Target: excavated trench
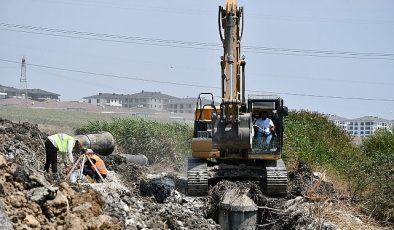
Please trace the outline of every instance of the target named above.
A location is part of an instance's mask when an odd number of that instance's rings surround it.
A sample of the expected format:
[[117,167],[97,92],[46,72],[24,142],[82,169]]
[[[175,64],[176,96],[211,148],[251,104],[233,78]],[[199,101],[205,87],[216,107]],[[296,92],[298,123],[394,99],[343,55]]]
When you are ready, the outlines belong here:
[[[53,181],[41,171],[45,158],[45,152],[42,141],[47,135],[39,130],[37,126],[27,123],[14,123],[0,118],[0,229],[233,229],[231,223],[226,226],[220,226],[220,219],[226,218],[227,214],[222,212],[221,208],[248,200],[251,206],[256,207],[256,212],[254,229],[314,229],[317,225],[321,229],[336,229],[333,225],[318,223],[306,212],[300,209],[305,199],[300,196],[310,194],[306,188],[313,186],[317,179],[305,164],[301,163],[296,170],[289,173],[290,185],[290,195],[285,198],[271,198],[263,195],[260,183],[254,182],[238,182],[222,181],[210,188],[208,197],[190,197],[185,195],[187,179],[174,173],[149,174],[151,168],[138,166],[131,163],[124,157],[115,153],[103,158],[110,171],[107,183],[87,184],[72,184],[64,181],[60,182]],[[335,192],[331,184],[319,181],[318,189],[313,191],[328,195]]]

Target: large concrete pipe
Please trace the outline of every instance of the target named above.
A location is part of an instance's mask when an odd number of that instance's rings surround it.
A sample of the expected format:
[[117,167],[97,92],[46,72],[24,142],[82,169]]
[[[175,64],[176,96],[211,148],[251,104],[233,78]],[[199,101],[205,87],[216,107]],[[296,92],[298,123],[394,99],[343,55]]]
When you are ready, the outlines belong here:
[[79,141],[82,145],[85,148],[89,148],[93,150],[96,153],[100,155],[110,155],[113,151],[115,147],[115,141],[111,133],[107,132],[99,132],[101,133],[89,134],[79,135],[75,136],[75,139]]
[[257,226],[257,215],[258,207],[251,198],[247,196],[247,192],[240,192],[239,190],[231,189],[224,193],[219,205],[219,223],[222,229],[227,230],[255,230]]
[[140,155],[124,154],[119,154],[124,157],[125,157],[127,161],[140,166],[144,166],[148,165],[148,158],[144,155]]

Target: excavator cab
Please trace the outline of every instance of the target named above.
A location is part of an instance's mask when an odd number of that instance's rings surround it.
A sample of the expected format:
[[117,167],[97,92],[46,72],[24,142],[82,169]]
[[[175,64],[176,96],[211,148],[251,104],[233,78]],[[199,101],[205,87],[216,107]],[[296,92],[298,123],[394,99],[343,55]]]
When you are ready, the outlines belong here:
[[[251,154],[268,153],[276,154],[280,154],[283,146],[283,132],[284,128],[283,123],[283,117],[288,115],[288,110],[286,106],[283,106],[283,99],[275,95],[253,95],[248,97],[248,111],[252,116],[253,130],[253,134],[251,150]],[[257,133],[259,128],[255,124],[263,112],[267,113],[267,119],[269,119],[273,122],[274,128],[270,133],[271,137],[268,137],[268,134],[265,134],[260,137],[258,137]]]

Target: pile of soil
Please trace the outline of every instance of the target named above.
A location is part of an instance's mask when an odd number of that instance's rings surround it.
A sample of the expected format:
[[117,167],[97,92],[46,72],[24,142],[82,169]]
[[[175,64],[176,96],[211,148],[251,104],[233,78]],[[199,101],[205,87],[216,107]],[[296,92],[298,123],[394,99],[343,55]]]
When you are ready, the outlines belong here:
[[101,229],[105,228],[112,229],[121,229],[121,226],[112,221],[112,217],[104,213],[102,208],[103,202],[100,194],[91,189],[78,192],[71,188],[68,183],[51,184],[44,175],[42,171],[38,170],[43,165],[45,152],[40,137],[46,137],[46,134],[40,132],[37,127],[28,123],[17,124],[6,120],[0,119],[0,209],[2,214],[1,229]]
[[336,192],[332,183],[325,181],[323,177],[314,174],[313,172],[305,162],[299,161],[296,168],[288,172],[289,183],[288,187],[290,196],[295,197],[300,196],[307,197],[310,199],[322,199],[334,196]]
[[[72,184],[65,180],[61,182],[52,181],[42,170],[45,159],[45,151],[42,143],[48,135],[41,132],[36,125],[25,123],[14,123],[0,118],[0,229],[93,229],[197,229],[222,229],[214,221],[217,217],[219,202],[225,191],[234,189],[238,192],[247,194],[259,207],[262,211],[259,217],[259,229],[323,229],[330,230],[339,228],[322,217],[322,210],[331,206],[329,202],[321,203],[310,198],[329,196],[336,193],[332,184],[315,175],[304,162],[300,162],[297,167],[289,173],[289,196],[285,198],[275,198],[264,196],[260,183],[247,181],[236,182],[230,181],[221,181],[211,188],[207,197],[190,197],[185,195],[187,179],[174,173],[159,173],[146,167],[137,166],[129,162],[122,156],[116,153],[102,157],[110,171],[105,183],[83,184]],[[351,221],[361,221],[356,217],[352,217]],[[362,222],[357,226],[364,227]],[[339,212],[338,217],[344,216]]]
[[[42,142],[48,135],[39,131],[37,126],[27,123],[20,124],[1,119],[0,124],[0,229],[192,229],[197,226],[207,229],[218,229],[217,224],[211,219],[206,219],[203,215],[203,205],[206,198],[192,198],[177,191],[185,191],[185,180],[172,175],[166,175],[160,180],[157,176],[151,177],[145,172],[147,168],[134,165],[121,156],[115,153],[111,155],[102,157],[110,171],[106,183],[84,184],[78,186],[65,181],[61,183],[53,180],[41,170],[45,161],[45,150]],[[140,184],[145,184],[145,190],[140,188]],[[168,187],[165,183],[177,185]],[[166,195],[157,195],[164,191]]]

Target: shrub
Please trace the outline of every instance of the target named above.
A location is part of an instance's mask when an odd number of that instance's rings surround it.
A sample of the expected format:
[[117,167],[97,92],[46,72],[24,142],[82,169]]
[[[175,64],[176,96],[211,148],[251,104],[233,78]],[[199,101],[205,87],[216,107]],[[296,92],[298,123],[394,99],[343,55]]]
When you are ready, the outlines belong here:
[[128,119],[118,118],[111,121],[112,122],[102,121],[91,121],[86,125],[76,130],[76,134],[88,133],[100,131],[107,131],[112,133],[115,139],[119,151],[123,153],[134,154],[145,154],[151,163],[165,162],[178,169],[182,168],[185,156],[191,154],[191,140],[193,131],[189,125],[174,122],[170,123],[165,123],[152,120],[140,119]]
[[394,161],[394,135],[392,131],[380,130],[373,135],[365,139],[362,144],[361,149],[364,155],[362,163],[362,169],[365,175],[362,185],[365,187],[365,192],[363,200],[369,202],[365,202],[364,211],[377,219],[385,221],[393,222],[394,220],[393,212],[394,208],[394,167],[393,169]]
[[394,198],[394,170],[393,166],[394,160],[394,135],[392,131],[378,131],[373,135],[365,139],[360,147],[355,146],[352,144],[350,136],[343,132],[333,124],[323,115],[318,113],[303,111],[292,111],[285,121],[284,159],[289,163],[302,160],[315,167],[326,170],[335,174],[335,178],[343,179],[347,183],[351,201],[361,204],[364,212],[378,220],[393,222]]
[[324,116],[316,112],[300,111],[291,111],[285,121],[284,144],[284,159],[290,162],[302,160],[313,166],[317,166],[332,170],[344,172],[347,166],[344,164],[343,160],[357,153],[357,149],[352,145],[350,136],[341,130],[332,123]]

